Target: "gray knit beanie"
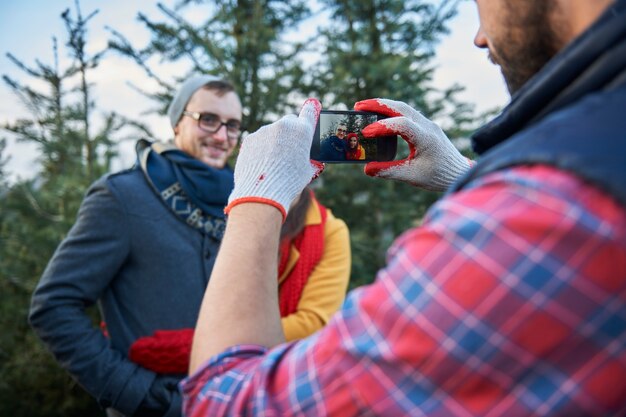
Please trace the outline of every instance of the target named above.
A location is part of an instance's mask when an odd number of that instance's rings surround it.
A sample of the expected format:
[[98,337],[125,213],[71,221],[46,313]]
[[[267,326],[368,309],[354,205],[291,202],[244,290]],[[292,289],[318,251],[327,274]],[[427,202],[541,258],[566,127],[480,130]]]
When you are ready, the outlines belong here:
[[205,75],[192,76],[183,83],[173,98],[168,108],[167,112],[172,128],[174,128],[180,119],[184,110],[192,95],[203,86],[214,81],[221,81],[222,79],[213,75],[203,74]]

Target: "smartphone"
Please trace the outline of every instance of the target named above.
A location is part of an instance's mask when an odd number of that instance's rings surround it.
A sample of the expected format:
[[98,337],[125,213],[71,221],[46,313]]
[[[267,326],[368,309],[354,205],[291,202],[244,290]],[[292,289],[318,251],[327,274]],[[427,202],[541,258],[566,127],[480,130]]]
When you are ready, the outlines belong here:
[[375,161],[390,161],[395,158],[397,150],[397,136],[388,136],[365,139],[360,131],[368,125],[387,117],[376,113],[357,111],[344,111],[322,110],[319,119],[314,136],[310,154],[310,158],[317,161],[329,163],[363,163]]

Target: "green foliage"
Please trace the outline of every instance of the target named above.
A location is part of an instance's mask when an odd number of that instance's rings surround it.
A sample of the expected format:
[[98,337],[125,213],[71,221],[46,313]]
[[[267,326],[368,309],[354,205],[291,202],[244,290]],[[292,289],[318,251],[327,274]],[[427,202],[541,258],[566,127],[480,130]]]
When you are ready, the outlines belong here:
[[0,196],[2,196],[6,186],[6,179],[5,167],[9,159],[9,158],[5,156],[6,146],[6,142],[7,144],[6,138],[0,138]]
[[317,94],[325,106],[341,104],[351,107],[355,101],[376,97],[390,97],[407,103],[431,116],[439,109],[427,94],[433,90],[429,84],[434,70],[432,60],[436,43],[447,31],[446,24],[455,13],[457,1],[441,0],[436,7],[430,2],[422,0],[367,0],[356,2],[347,2],[339,0],[322,0],[332,19],[320,31],[319,39],[321,53],[325,58],[315,66],[310,80],[312,92]]
[[330,208],[336,216],[344,220],[349,228],[352,247],[352,270],[350,284],[351,288],[373,282],[377,271],[384,265],[386,252],[395,238],[401,233],[417,223],[428,207],[438,198],[437,194],[417,190],[413,187],[403,183],[366,177],[364,177],[362,164],[329,164],[323,174],[316,182],[316,193],[321,201]]
[[[355,3],[338,0],[324,0],[323,4],[330,13],[331,18],[325,27],[321,28],[318,38],[323,58],[313,66],[310,77],[303,84],[304,93],[320,97],[325,108],[352,108],[355,101],[376,97],[384,97],[406,102],[430,117],[444,120],[449,126],[448,133],[452,138],[466,136],[473,128],[473,106],[457,101],[455,95],[463,89],[455,85],[443,91],[436,90],[432,85],[434,49],[438,41],[447,31],[447,23],[455,14],[458,1],[445,0],[435,3],[422,0],[363,0]],[[427,209],[440,196],[401,183],[365,177],[362,165],[337,164],[328,166],[321,179],[323,183],[317,191],[320,200],[332,208],[333,212],[346,221],[350,229],[353,255],[351,287],[371,283],[384,263],[386,251],[398,234],[420,221]],[[408,156],[408,148],[403,140],[399,140],[399,159]]]
[[0,200],[0,250],[3,254],[0,265],[0,373],[3,377],[0,383],[0,415],[35,417],[101,415],[101,411],[93,400],[86,394],[52,358],[28,326],[27,319],[30,297],[47,261],[71,224],[82,194],[78,190],[67,191],[72,188],[69,182],[61,188],[33,182],[24,182],[13,186]]
[[[49,212],[49,202],[56,201],[57,197],[35,189],[31,182],[14,186],[0,201],[0,249],[3,255],[0,265],[0,372],[0,415],[24,417],[95,416],[103,414],[94,401],[85,393],[53,359],[28,326],[27,319],[30,296],[47,261],[72,220]],[[43,208],[37,200],[43,203]]]
[[[164,113],[178,84],[186,75],[172,85],[160,78],[146,62],[155,55],[165,62],[186,62],[193,74],[204,73],[218,75],[229,79],[235,84],[244,108],[244,125],[247,131],[255,131],[262,125],[274,120],[276,116],[291,111],[290,94],[303,76],[299,55],[303,48],[301,43],[290,42],[285,36],[286,31],[295,27],[310,13],[305,0],[292,1],[272,0],[181,1],[175,11],[158,4],[165,17],[165,22],[153,22],[140,12],[138,19],[151,31],[152,40],[146,47],[139,49],[130,44],[123,34],[111,29],[114,38],[109,44],[111,48],[132,59],[145,70],[147,75],[157,80],[162,89],[156,93],[143,93],[159,102],[159,111]],[[200,13],[210,12],[204,22],[195,25],[187,21],[181,13],[190,8]]]
[[[111,137],[127,123],[113,114],[105,115],[103,126],[95,134],[92,122],[95,106],[90,97],[91,86],[86,82],[87,73],[97,67],[103,52],[90,56],[85,53],[86,45],[87,23],[98,11],[84,19],[76,2],[76,18],[67,10],[61,15],[68,33],[67,47],[72,61],[67,68],[59,68],[57,41],[53,38],[54,62],[51,66],[37,60],[34,66],[28,66],[11,54],[7,54],[8,58],[33,81],[37,80],[48,88],[46,92],[34,89],[31,82],[21,83],[6,75],[2,78],[20,100],[28,112],[28,117],[2,127],[19,141],[34,143],[37,147],[42,170],[35,180],[22,181],[12,185],[0,184],[0,248],[3,255],[0,259],[0,386],[0,415],[23,416],[89,416],[103,415],[96,404],[48,354],[27,325],[27,317],[31,294],[55,248],[74,222],[80,203],[88,185],[110,169],[111,159],[116,156],[115,142]],[[0,170],[4,161],[0,155]]]

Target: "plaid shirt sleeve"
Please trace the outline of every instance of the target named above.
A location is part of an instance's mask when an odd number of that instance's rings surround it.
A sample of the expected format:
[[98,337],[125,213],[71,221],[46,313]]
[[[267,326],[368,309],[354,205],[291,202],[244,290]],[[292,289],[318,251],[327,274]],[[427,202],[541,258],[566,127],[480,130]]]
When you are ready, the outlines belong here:
[[477,180],[471,188],[443,199],[432,207],[423,225],[402,235],[389,251],[387,267],[380,271],[375,283],[351,292],[344,306],[325,328],[309,338],[267,350],[258,346],[236,346],[209,360],[199,371],[182,383],[185,416],[253,415],[276,416],[607,416],[626,415],[626,212],[611,198],[573,176],[549,167],[520,167]]

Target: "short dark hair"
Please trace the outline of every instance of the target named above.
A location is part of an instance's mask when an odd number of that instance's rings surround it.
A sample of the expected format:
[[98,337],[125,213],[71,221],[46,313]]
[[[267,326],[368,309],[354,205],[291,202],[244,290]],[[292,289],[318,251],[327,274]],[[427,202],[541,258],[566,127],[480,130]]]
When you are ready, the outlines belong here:
[[213,91],[220,97],[224,95],[229,92],[235,92],[235,87],[230,81],[226,80],[214,80],[216,81],[211,81],[201,87],[203,89]]

